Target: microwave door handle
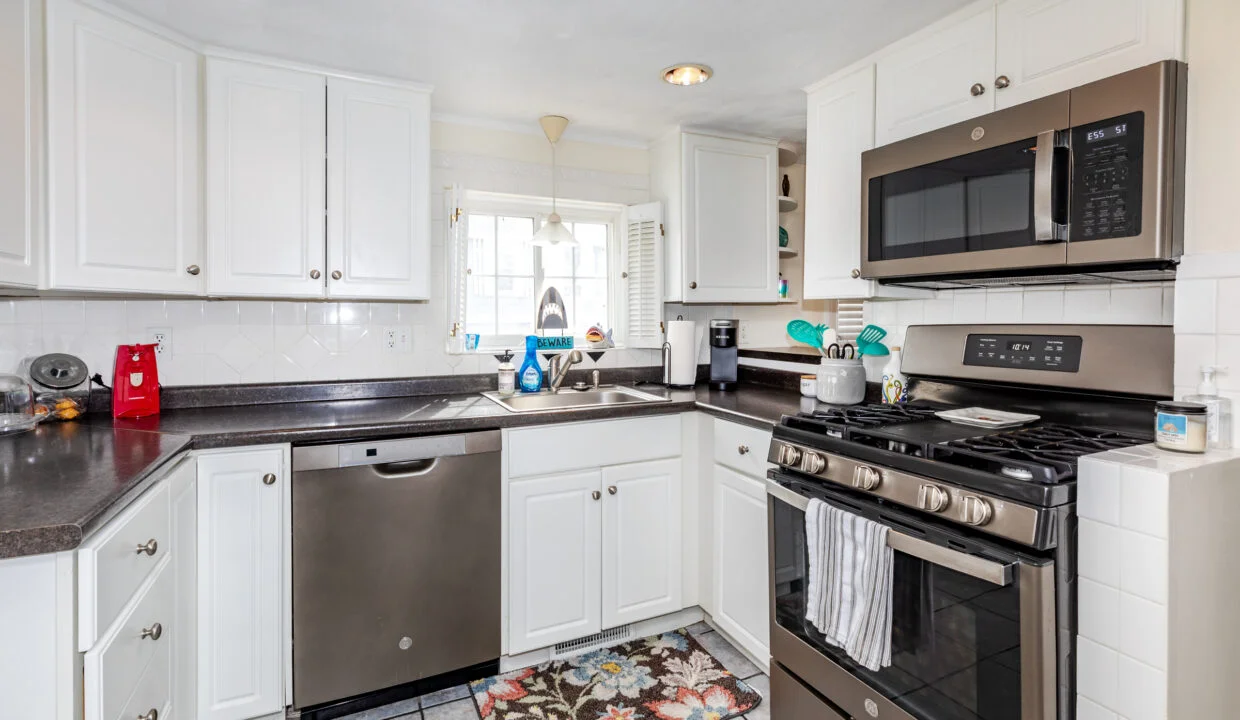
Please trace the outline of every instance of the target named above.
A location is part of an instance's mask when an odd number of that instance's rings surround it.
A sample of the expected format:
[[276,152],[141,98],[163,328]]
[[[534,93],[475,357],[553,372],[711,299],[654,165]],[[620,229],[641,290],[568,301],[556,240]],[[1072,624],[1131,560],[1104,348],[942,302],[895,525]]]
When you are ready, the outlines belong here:
[[1037,134],[1037,140],[1034,173],[1034,240],[1039,243],[1056,242],[1054,210],[1055,130],[1048,130]]
[[[1000,587],[1006,587],[1012,583],[1013,565],[1000,563],[956,551],[891,529],[888,533],[887,545],[894,550],[987,582]],[[808,511],[809,499],[767,478],[766,487],[768,495],[774,500],[783,502],[803,512]]]

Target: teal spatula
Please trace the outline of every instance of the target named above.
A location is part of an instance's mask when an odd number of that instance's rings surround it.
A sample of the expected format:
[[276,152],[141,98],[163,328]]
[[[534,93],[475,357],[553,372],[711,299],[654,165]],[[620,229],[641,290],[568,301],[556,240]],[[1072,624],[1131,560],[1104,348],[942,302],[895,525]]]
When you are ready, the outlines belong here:
[[787,334],[795,340],[823,352],[822,345],[823,332],[828,328],[824,325],[813,325],[807,321],[798,319],[788,323],[786,330]]
[[876,325],[871,324],[864,327],[857,337],[855,343],[861,354],[864,354],[866,346],[880,341],[888,335],[887,331]]

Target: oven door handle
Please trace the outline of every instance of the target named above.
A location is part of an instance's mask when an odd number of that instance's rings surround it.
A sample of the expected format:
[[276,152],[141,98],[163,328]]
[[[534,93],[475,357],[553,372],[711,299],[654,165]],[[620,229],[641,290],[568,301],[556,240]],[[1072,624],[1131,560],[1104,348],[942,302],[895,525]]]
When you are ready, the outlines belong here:
[[[888,533],[887,544],[891,549],[970,576],[1001,587],[1009,586],[1013,580],[1014,564],[997,562],[960,552],[890,529]],[[768,495],[803,512],[809,508],[809,499],[767,478],[766,485]]]

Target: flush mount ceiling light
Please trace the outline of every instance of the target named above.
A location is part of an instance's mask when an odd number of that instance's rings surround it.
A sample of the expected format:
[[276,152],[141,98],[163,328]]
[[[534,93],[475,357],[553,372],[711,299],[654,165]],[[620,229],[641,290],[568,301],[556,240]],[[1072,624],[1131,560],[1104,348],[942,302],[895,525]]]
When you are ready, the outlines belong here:
[[576,239],[563,223],[557,211],[556,204],[556,144],[569,124],[569,120],[563,116],[548,115],[540,118],[539,122],[552,148],[552,195],[553,205],[552,212],[543,225],[532,238],[532,245],[546,247],[565,245],[570,246],[578,245]]
[[691,63],[671,66],[663,70],[662,77],[669,84],[681,86],[689,86],[704,83],[712,77],[713,73],[712,68],[701,64]]

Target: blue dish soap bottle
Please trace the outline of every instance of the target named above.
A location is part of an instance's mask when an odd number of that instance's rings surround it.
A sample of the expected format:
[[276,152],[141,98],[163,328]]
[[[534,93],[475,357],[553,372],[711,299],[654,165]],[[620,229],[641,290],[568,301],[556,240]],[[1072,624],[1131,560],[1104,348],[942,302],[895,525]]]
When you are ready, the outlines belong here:
[[538,362],[537,355],[537,336],[529,335],[526,339],[525,357],[518,374],[520,390],[525,393],[535,393],[541,391],[543,380],[543,372]]

